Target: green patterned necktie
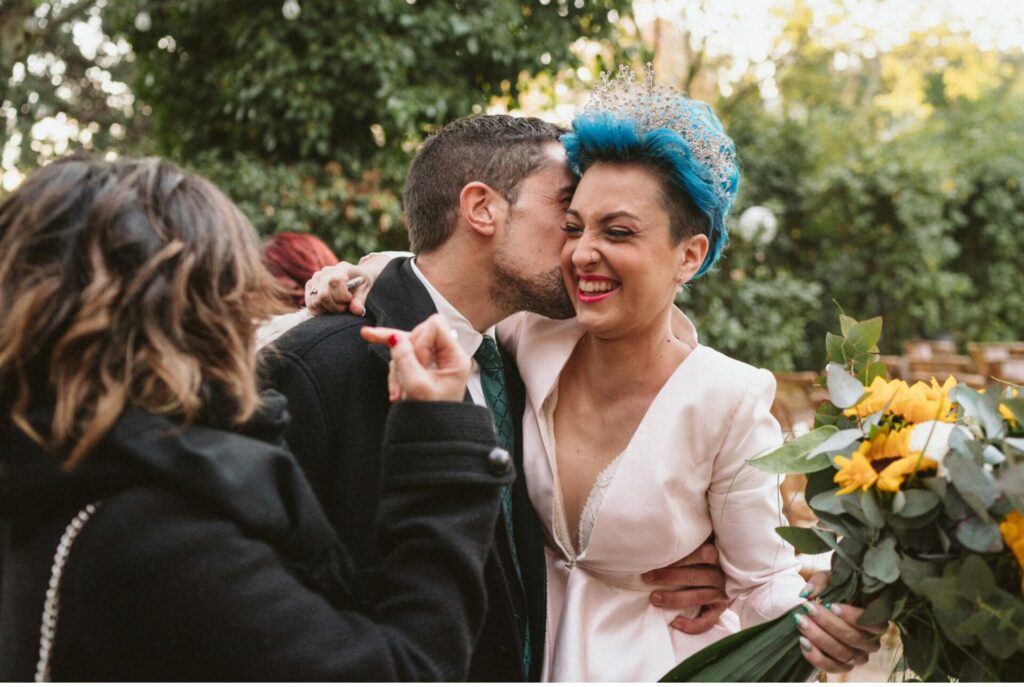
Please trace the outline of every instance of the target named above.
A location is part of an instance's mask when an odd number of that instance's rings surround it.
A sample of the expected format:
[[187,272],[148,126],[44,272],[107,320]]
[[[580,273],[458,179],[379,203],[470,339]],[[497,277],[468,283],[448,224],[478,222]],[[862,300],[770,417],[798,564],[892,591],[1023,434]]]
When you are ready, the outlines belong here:
[[[492,337],[484,335],[481,343],[474,356],[480,367],[481,384],[487,405],[492,411],[499,440],[503,448],[513,455],[515,450],[515,437],[513,419],[506,389],[502,358],[495,341]],[[507,485],[502,488],[502,510],[515,571],[521,586],[523,581],[515,544],[512,514],[512,487]],[[528,678],[531,657],[529,623],[525,623],[523,663],[524,677]]]

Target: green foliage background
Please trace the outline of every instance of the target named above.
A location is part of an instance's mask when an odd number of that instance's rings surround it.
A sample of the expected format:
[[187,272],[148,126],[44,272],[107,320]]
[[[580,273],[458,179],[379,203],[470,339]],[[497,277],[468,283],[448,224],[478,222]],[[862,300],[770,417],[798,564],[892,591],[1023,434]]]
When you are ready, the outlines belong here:
[[[633,62],[685,52],[688,42],[653,45],[632,27],[630,0],[300,0],[301,14],[290,22],[282,16],[282,0],[9,0],[0,14],[0,74],[14,74],[31,56],[53,58],[48,68],[0,83],[0,102],[8,113],[4,132],[28,137],[33,123],[59,112],[96,131],[89,144],[72,141],[69,148],[165,155],[211,178],[236,200],[260,232],[311,231],[350,261],[373,249],[406,247],[400,200],[403,173],[419,140],[447,121],[501,100],[514,109],[526,89],[545,90],[554,105],[556,83],[579,85],[572,69],[584,65],[595,71],[617,61]],[[853,315],[886,317],[883,352],[897,352],[906,338],[951,337],[958,341],[1024,339],[1024,262],[1019,256],[1024,227],[1024,66],[1020,52],[988,54],[947,33],[925,43],[925,36],[850,68],[838,69],[834,57],[851,46],[822,42],[810,28],[810,11],[798,2],[782,36],[790,47],[775,63],[776,98],[763,97],[752,69],[723,97],[714,82],[717,63],[709,57],[693,58],[686,89],[712,102],[740,150],[745,172],[734,218],[750,205],[768,206],[779,219],[779,235],[766,246],[734,238],[718,270],[690,287],[679,301],[696,320],[704,341],[736,357],[778,370],[821,368],[819,345],[838,302]],[[105,37],[129,50],[121,59],[102,52],[87,59],[71,40],[74,21],[100,22]],[[97,85],[96,68],[129,85],[133,99],[113,98]],[[921,91],[916,112],[892,105],[909,73]],[[22,145],[19,166],[25,172],[54,154],[48,147]],[[599,44],[598,52],[577,49],[582,38]]]

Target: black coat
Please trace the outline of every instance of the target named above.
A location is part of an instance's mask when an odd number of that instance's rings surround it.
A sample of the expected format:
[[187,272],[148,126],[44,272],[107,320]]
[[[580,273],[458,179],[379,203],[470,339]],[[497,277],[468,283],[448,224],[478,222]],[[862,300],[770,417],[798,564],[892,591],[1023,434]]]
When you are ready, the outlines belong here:
[[[266,383],[285,394],[294,421],[287,435],[288,444],[305,470],[329,518],[354,559],[356,567],[372,576],[380,564],[381,554],[369,532],[379,510],[380,442],[389,405],[386,386],[390,350],[385,346],[367,344],[358,333],[363,325],[378,325],[410,330],[437,310],[406,258],[391,261],[377,280],[366,302],[366,316],[328,315],[306,321],[282,336],[268,353],[269,371]],[[524,618],[529,617],[533,657],[531,678],[537,680],[542,661],[545,619],[546,574],[541,529],[522,478],[521,427],[525,393],[515,364],[505,355],[507,387],[517,430],[515,463],[519,476],[513,488],[514,532],[524,583],[521,587],[514,571],[504,522],[496,526],[495,546],[485,573],[489,604],[484,627],[474,655],[469,679],[476,681],[511,681],[523,679],[521,661]]]
[[8,529],[0,593],[0,680],[31,681],[36,667],[44,597],[58,540],[76,512],[89,502],[102,501],[74,543],[64,572],[52,667],[54,680],[120,681],[241,680],[463,680],[485,609],[483,570],[499,508],[499,486],[512,476],[495,476],[487,463],[496,441],[488,410],[467,404],[401,402],[392,409],[381,450],[379,519],[369,526],[382,554],[376,596],[370,599],[292,456],[271,439],[283,429],[284,399],[277,396],[275,420],[253,428],[256,439],[201,425],[176,434],[166,419],[136,410],[127,411],[98,449],[69,475],[17,430],[0,428],[0,520]]

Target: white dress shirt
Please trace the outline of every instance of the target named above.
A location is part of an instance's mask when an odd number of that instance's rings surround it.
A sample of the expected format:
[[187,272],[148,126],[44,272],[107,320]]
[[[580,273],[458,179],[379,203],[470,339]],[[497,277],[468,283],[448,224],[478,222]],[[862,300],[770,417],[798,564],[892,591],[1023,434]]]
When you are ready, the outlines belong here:
[[480,376],[480,366],[473,357],[482,342],[484,334],[495,338],[495,326],[490,327],[483,333],[476,331],[468,319],[464,316],[434,287],[418,268],[414,258],[410,263],[414,273],[428,291],[438,313],[443,316],[456,335],[459,346],[471,359],[471,374],[468,384],[468,390],[473,401],[477,405],[486,406],[485,398],[482,387]]

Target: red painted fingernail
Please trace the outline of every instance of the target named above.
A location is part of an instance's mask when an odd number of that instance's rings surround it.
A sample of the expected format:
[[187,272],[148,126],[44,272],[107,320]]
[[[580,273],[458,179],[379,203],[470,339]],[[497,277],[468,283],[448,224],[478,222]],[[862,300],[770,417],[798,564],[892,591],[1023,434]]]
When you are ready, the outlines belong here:
[[399,338],[397,334],[391,334],[388,339],[389,346],[394,347],[399,342]]

